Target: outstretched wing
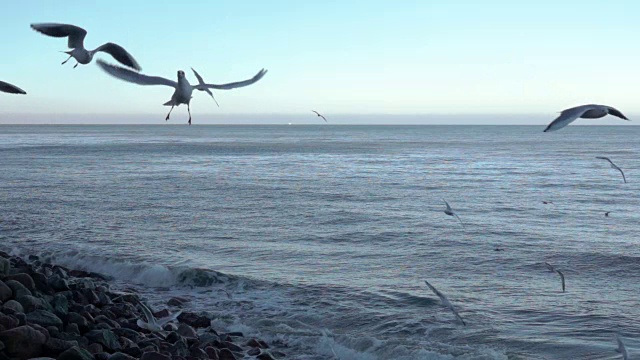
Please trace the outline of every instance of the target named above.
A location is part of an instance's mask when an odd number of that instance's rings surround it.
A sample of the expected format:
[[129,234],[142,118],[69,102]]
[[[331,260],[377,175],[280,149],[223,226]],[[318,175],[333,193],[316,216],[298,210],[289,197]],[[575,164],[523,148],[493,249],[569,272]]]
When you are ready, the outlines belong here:
[[621,339],[619,335],[616,335],[616,339],[618,347],[617,347],[616,351],[622,354],[623,358],[623,360],[628,360],[628,355],[624,344]]
[[163,318],[157,319],[157,324],[162,327],[164,325],[169,322],[176,320],[178,317],[182,312],[182,310],[180,310],[168,316]]
[[424,280],[426,284],[439,298],[442,304],[450,309],[455,316],[466,326],[466,324],[462,318],[451,303],[449,301],[447,297],[429,283],[428,281]]
[[595,158],[600,159],[602,159],[607,161],[611,164],[614,165],[612,161],[607,157],[598,156]]
[[[218,107],[219,107],[219,105],[212,92],[207,88],[201,88],[203,89],[198,88],[198,85],[192,87],[195,89],[197,89],[201,91],[204,91],[210,95]],[[199,84],[205,85],[205,83],[203,79],[197,72],[195,69],[191,68],[198,81]]]
[[607,157],[595,157],[598,159],[602,159],[607,161],[610,163],[611,167],[617,170],[622,174],[624,183],[628,183],[626,181],[626,177],[622,169],[620,168],[615,164]]
[[465,227],[464,224],[457,214],[455,213],[453,213],[456,218],[458,219],[461,224],[464,230]]
[[0,91],[8,93],[19,94],[26,94],[26,92],[18,87],[14,85],[1,81],[0,82]]
[[217,89],[227,90],[251,85],[258,81],[266,74],[267,70],[263,69],[252,78],[247,80],[232,83],[224,84],[200,84],[195,87],[195,89],[202,90],[206,88]]
[[137,62],[130,53],[129,53],[122,47],[114,43],[109,42],[102,45],[94,50],[95,53],[100,51],[105,52],[111,55],[116,60],[124,65],[137,70],[140,72],[141,68]]
[[53,37],[68,37],[68,48],[82,48],[84,39],[87,33],[85,29],[74,25],[54,23],[40,23],[36,24],[31,24],[31,28],[43,34]]
[[446,210],[449,211],[453,212],[452,211],[452,209],[447,201],[443,199],[443,203],[444,202],[446,206]]
[[560,129],[568,125],[572,122],[579,118],[587,111],[597,107],[594,105],[584,105],[564,110],[561,112],[560,116],[551,122],[543,132],[555,131]]
[[561,271],[557,270],[556,271],[559,275],[561,279],[562,285],[562,291],[565,292],[565,279],[564,275]]
[[163,85],[172,87],[176,88],[178,83],[161,77],[151,76],[144,75],[128,69],[118,66],[109,64],[101,60],[97,60],[97,64],[106,72],[111,75],[122,80],[133,83],[141,85]]
[[606,106],[609,114],[620,118],[625,120],[630,121],[623,113],[618,110],[612,107],[608,106]]

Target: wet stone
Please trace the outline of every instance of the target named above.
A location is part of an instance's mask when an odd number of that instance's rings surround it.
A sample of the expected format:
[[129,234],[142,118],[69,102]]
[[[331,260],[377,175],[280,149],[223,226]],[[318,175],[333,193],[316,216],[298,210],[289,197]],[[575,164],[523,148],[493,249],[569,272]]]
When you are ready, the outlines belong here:
[[48,285],[56,291],[66,291],[70,290],[69,286],[67,281],[58,275],[53,275],[48,278]]
[[45,310],[48,308],[42,299],[33,296],[27,295],[21,295],[15,299],[21,304],[23,308],[25,313],[28,313],[38,309]]
[[44,346],[47,352],[54,355],[58,355],[67,350],[75,346],[79,346],[78,341],[70,341],[54,338],[52,337],[47,340]]
[[13,280],[18,282],[20,283],[26,288],[31,291],[37,290],[36,289],[35,283],[31,276],[25,273],[17,273],[19,274],[10,275],[6,276],[5,281]]
[[221,349],[218,354],[218,358],[221,360],[237,360],[234,354],[228,349]]
[[121,352],[116,352],[109,357],[109,360],[134,360],[137,359],[129,355],[125,354]]
[[108,330],[93,330],[88,332],[85,336],[90,342],[94,342],[102,344],[106,349],[114,351],[116,350],[120,350],[121,346],[116,335],[112,331]]
[[27,322],[37,324],[45,327],[50,326],[61,327],[63,324],[62,320],[54,314],[48,311],[44,310],[36,310],[26,315],[27,319]]
[[13,357],[26,359],[39,356],[46,339],[43,334],[29,326],[20,326],[0,333],[0,339],[6,347],[5,351],[9,356]]
[[0,325],[4,327],[5,329],[9,329],[14,328],[19,326],[19,322],[18,319],[13,316],[9,315],[5,315],[0,313]]
[[0,280],[0,301],[3,302],[7,301],[11,299],[13,295],[13,292],[11,288],[5,284],[5,282]]
[[141,360],[171,360],[171,357],[160,353],[158,352],[152,351],[154,352],[145,352],[140,359]]
[[101,344],[95,343],[93,343],[89,345],[87,349],[91,354],[96,354],[101,353],[103,352],[103,348]]
[[67,350],[57,357],[57,360],[93,360],[94,358],[92,354],[86,350],[79,347],[80,346],[75,346]]
[[22,305],[18,302],[15,300],[10,300],[6,302],[3,305],[2,309],[5,310],[9,310],[13,313],[24,313],[24,309]]
[[13,293],[14,298],[23,295],[32,295],[31,291],[26,288],[23,284],[15,280],[7,280],[6,279],[5,284],[10,287]]

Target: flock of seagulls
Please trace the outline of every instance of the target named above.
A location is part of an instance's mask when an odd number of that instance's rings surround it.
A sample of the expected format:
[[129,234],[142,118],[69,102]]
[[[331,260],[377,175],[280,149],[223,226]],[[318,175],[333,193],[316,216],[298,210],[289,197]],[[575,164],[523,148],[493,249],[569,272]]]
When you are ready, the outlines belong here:
[[[76,62],[74,69],[80,64],[85,65],[91,63],[95,54],[101,51],[108,54],[125,67],[110,64],[102,60],[97,60],[98,66],[108,74],[118,79],[131,83],[144,86],[164,85],[174,89],[171,99],[162,105],[171,107],[164,120],[169,120],[171,113],[175,107],[182,104],[187,105],[189,118],[187,123],[191,125],[192,118],[190,110],[190,102],[194,90],[203,91],[210,95],[218,107],[220,107],[211,90],[228,90],[248,86],[254,84],[263,78],[267,72],[264,68],[251,78],[246,80],[223,84],[207,84],[196,70],[191,68],[198,83],[192,86],[187,79],[184,70],[177,71],[177,81],[172,80],[158,76],[151,76],[140,73],[142,69],[133,56],[120,45],[110,42],[105,43],[92,50],[87,50],[83,44],[88,31],[75,25],[55,23],[38,23],[30,25],[32,29],[47,36],[59,38],[67,38],[68,51],[62,51],[70,56],[62,62],[62,66],[73,58]],[[611,106],[590,104],[573,107],[562,111],[558,117],[545,127],[544,132],[556,131],[565,127],[579,118],[588,119],[595,119],[611,115],[618,117],[624,120],[630,121],[622,112]],[[140,302],[140,306],[145,316],[147,321],[138,320],[138,326],[153,331],[163,331],[162,326],[169,322],[173,321],[180,315],[180,311],[161,319],[156,319],[150,309]],[[425,280],[426,284],[447,308],[466,326],[465,322],[446,296]],[[24,90],[12,84],[0,80],[0,91],[13,94],[27,94]],[[565,278],[563,273],[550,264],[545,262],[548,269],[561,277],[562,291],[565,292]],[[446,206],[444,213],[457,218],[464,229],[464,224],[460,218],[453,210],[447,201],[443,199]],[[607,157],[595,157],[608,161],[613,169],[618,170],[622,175],[624,183],[627,182],[624,172]],[[621,338],[617,336],[618,351],[627,359],[627,353]],[[311,111],[326,122],[327,118],[317,111]],[[550,201],[543,201],[544,204],[554,204]],[[609,216],[610,212],[606,212],[604,216]],[[497,252],[505,249],[496,249]]]
[[[183,104],[187,105],[189,115],[188,124],[191,125],[190,101],[194,90],[203,91],[210,95],[219,107],[211,89],[226,90],[248,86],[258,82],[267,72],[264,68],[252,78],[247,80],[224,84],[207,84],[199,74],[192,68],[194,74],[198,81],[198,85],[191,85],[186,78],[183,70],[177,72],[177,81],[170,80],[162,77],[145,75],[138,72],[143,70],[133,56],[121,46],[112,42],[108,42],[92,50],[87,50],[84,45],[84,41],[87,34],[86,30],[78,26],[58,23],[38,23],[30,25],[32,29],[47,36],[59,38],[67,38],[67,45],[71,50],[62,52],[70,56],[61,64],[63,65],[73,58],[76,62],[74,69],[80,64],[87,64],[91,63],[95,54],[101,52],[111,55],[114,59],[127,68],[109,64],[101,60],[96,61],[101,69],[110,75],[121,80],[140,85],[164,85],[174,88],[174,92],[170,100],[163,105],[172,107],[164,120],[168,120],[174,107]],[[7,93],[20,94],[26,94],[25,91],[14,85],[0,81],[0,91]]]

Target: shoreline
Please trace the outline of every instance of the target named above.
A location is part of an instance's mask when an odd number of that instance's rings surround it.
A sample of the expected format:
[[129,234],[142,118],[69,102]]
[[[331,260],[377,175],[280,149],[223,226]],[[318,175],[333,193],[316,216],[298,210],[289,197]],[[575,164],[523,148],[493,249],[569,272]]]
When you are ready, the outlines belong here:
[[41,262],[39,257],[34,255],[19,257],[0,251],[0,360],[42,358],[66,360],[126,360],[211,359],[230,360],[247,358],[265,360],[286,358],[285,354],[271,349],[264,340],[253,338],[247,338],[240,332],[227,333],[216,331],[212,325],[213,318],[207,315],[185,311],[189,300],[175,297],[166,300],[167,307],[153,311],[155,319],[178,317],[153,331],[139,321],[148,321],[143,313],[144,307],[140,294],[130,287],[121,291],[112,289],[112,279],[102,274],[67,268],[63,266]]

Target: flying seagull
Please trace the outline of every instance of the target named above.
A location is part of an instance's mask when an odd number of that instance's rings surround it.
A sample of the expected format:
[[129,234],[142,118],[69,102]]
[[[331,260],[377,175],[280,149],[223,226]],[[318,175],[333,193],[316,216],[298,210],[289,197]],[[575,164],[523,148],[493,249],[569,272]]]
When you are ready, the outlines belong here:
[[612,168],[617,170],[622,174],[624,183],[626,183],[626,178],[623,171],[616,165],[607,157],[595,157],[598,159],[602,159],[607,161],[610,163],[611,167]]
[[466,324],[463,319],[452,305],[444,294],[443,294],[429,283],[429,282],[425,280],[426,285],[438,296],[441,301],[442,305],[443,305],[449,308],[456,317],[461,321],[464,326],[466,326]]
[[8,93],[19,94],[26,94],[26,92],[18,87],[14,85],[1,81],[0,82],[0,91]]
[[543,204],[555,204],[551,201],[542,201]]
[[182,309],[166,317],[160,319],[156,319],[150,309],[143,303],[139,301],[141,307],[144,315],[147,321],[146,322],[142,320],[138,319],[137,322],[138,327],[154,332],[159,332],[163,331],[163,326],[169,322],[176,320],[178,316],[182,313]]
[[610,211],[606,212],[605,211],[605,215],[604,213],[605,217],[609,217]]
[[623,360],[627,360],[628,359],[628,355],[624,344],[622,341],[622,340],[618,334],[616,336],[617,346],[618,344],[616,351],[622,354]]
[[565,292],[565,278],[562,272],[556,269],[551,265],[549,263],[545,262],[545,263],[547,267],[550,271],[558,273],[561,279],[562,285],[562,291]]
[[317,116],[322,118],[326,123],[327,121],[327,120],[323,115],[318,112],[314,110],[310,110],[314,113],[318,115]]
[[446,204],[446,208],[444,211],[445,214],[451,216],[455,216],[460,222],[463,228],[464,228],[464,225],[461,220],[456,213],[454,213],[452,209],[446,200],[443,199],[444,203]]
[[590,104],[591,105],[584,105],[571,108],[562,111],[559,117],[550,123],[544,131],[545,132],[558,130],[568,125],[572,122],[579,118],[594,119],[603,117],[609,114],[623,119],[628,121],[630,120],[618,110],[610,106]]
[[193,90],[198,90],[208,92],[213,98],[213,95],[208,89],[217,89],[226,90],[251,85],[258,81],[265,75],[267,71],[263,69],[256,74],[253,78],[242,81],[224,84],[206,84],[198,73],[192,69],[198,81],[198,85],[191,85],[186,78],[184,71],[180,70],[177,73],[177,82],[175,81],[156,76],[149,76],[138,73],[125,68],[109,64],[99,59],[97,63],[104,71],[113,76],[122,80],[141,85],[164,85],[174,88],[174,92],[170,100],[162,105],[168,106],[172,107],[164,120],[169,120],[170,114],[174,107],[183,104],[187,104],[189,116],[188,124],[191,125],[190,103]]
[[86,30],[77,26],[68,24],[50,23],[40,23],[38,24],[31,24],[31,28],[45,35],[53,37],[68,37],[68,47],[72,49],[71,51],[62,51],[70,56],[61,64],[63,65],[73,57],[77,62],[74,68],[81,64],[88,64],[92,61],[93,57],[96,53],[101,51],[109,54],[116,60],[124,65],[139,71],[141,68],[133,57],[122,47],[114,43],[109,42],[104,44],[93,50],[87,50],[84,46],[84,40],[87,34]]

